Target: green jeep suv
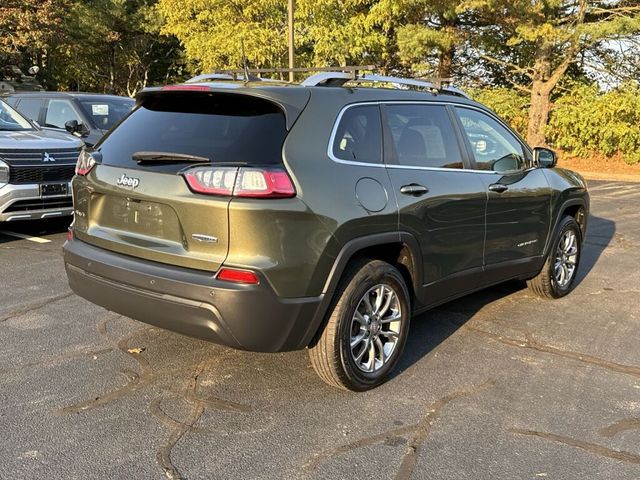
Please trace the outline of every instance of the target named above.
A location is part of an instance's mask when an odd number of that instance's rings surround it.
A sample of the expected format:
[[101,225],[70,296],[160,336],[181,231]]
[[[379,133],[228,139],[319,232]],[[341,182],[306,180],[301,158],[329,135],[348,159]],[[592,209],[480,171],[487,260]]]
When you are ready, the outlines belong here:
[[589,199],[585,183],[577,174],[556,167],[553,151],[530,148],[492,112],[453,88],[438,88],[423,81],[325,71],[297,85],[205,75],[184,84],[146,89],[138,95],[135,109],[93,149],[81,152],[73,182],[74,221],[63,251],[70,287],[79,295],[110,310],[153,325],[239,349],[268,352],[308,349],[314,369],[329,384],[352,390],[366,390],[382,383],[400,359],[412,315],[482,288],[512,279],[528,280],[530,287],[541,296],[555,298],[566,295],[574,286],[588,215]]

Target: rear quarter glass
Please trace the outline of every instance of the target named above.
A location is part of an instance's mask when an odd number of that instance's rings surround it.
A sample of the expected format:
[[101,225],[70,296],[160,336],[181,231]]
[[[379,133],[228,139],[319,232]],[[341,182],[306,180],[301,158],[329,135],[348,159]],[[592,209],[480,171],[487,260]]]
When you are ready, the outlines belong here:
[[208,158],[212,164],[265,165],[278,165],[282,163],[281,153],[284,140],[287,134],[285,114],[278,106],[271,102],[258,98],[233,94],[198,92],[166,92],[160,95],[148,97],[97,147],[103,158],[103,164],[131,169],[140,169],[171,173],[184,169],[188,164],[163,162],[139,164],[131,158],[134,153],[144,151],[187,154]]

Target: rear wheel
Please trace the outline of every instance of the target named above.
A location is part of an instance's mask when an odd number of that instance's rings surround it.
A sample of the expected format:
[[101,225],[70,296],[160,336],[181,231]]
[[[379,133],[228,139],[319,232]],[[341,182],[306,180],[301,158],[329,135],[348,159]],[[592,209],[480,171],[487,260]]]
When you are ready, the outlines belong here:
[[582,234],[579,226],[573,217],[565,216],[560,222],[556,230],[556,235],[545,263],[540,273],[535,277],[527,282],[528,287],[539,296],[546,298],[559,298],[569,293],[575,286],[575,281],[582,248]]
[[361,391],[373,388],[383,382],[396,365],[406,341],[410,318],[409,294],[403,277],[397,269],[388,263],[377,260],[359,260],[349,266],[338,288],[327,324],[317,343],[309,350],[311,362],[318,375],[328,384],[345,389]]

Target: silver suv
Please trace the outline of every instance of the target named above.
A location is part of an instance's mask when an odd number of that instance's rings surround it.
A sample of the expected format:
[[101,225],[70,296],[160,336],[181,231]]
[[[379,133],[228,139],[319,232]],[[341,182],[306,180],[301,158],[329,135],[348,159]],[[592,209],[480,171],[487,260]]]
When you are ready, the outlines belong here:
[[69,134],[43,130],[20,114],[5,102],[0,99],[0,222],[17,220],[40,219],[58,216],[71,215],[73,211],[70,182],[74,174],[76,160],[83,145],[82,141]]

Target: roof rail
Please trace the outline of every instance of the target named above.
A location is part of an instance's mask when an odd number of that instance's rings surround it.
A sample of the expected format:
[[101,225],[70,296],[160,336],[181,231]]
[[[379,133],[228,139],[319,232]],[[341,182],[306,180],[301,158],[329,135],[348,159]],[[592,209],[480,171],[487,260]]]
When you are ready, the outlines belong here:
[[329,72],[334,75],[344,73],[348,73],[350,78],[356,78],[359,72],[378,70],[374,65],[365,65],[363,66],[325,67],[320,67],[272,68],[238,69],[223,70],[199,75],[188,80],[184,83],[196,83],[209,80],[216,81],[278,81],[273,79],[263,78],[256,75],[267,73],[287,73],[291,72],[298,73]]
[[211,73],[198,75],[189,79],[184,83],[197,83],[209,80],[218,81],[260,81],[263,80],[259,77],[251,75],[248,75],[246,79],[244,72],[238,73],[234,73],[230,72],[228,73]]
[[301,82],[301,86],[314,86],[339,87],[349,83],[385,83],[394,85],[400,88],[420,88],[433,92],[454,95],[465,98],[470,98],[465,92],[451,85],[451,79],[415,79],[380,75],[373,73],[360,73],[365,72],[377,71],[377,67],[370,65],[364,66],[325,67],[309,68],[304,67],[292,68],[279,68],[237,69],[221,71],[199,75],[189,79],[185,83],[196,83],[207,81],[272,82],[281,82],[277,80],[259,77],[255,74],[274,73],[286,73],[290,72],[303,73],[317,72]]
[[441,79],[433,81],[372,74],[352,75],[340,72],[327,72],[313,75],[302,82],[302,86],[342,86],[348,83],[386,83],[411,87],[423,88],[431,91],[459,96],[465,98],[471,98],[460,89],[447,85],[442,85],[449,83],[451,79]]

